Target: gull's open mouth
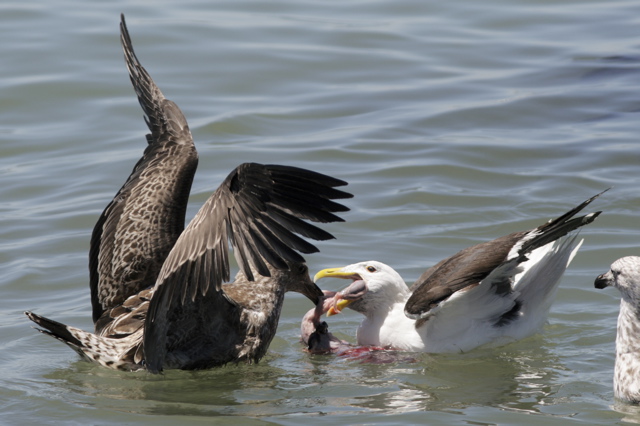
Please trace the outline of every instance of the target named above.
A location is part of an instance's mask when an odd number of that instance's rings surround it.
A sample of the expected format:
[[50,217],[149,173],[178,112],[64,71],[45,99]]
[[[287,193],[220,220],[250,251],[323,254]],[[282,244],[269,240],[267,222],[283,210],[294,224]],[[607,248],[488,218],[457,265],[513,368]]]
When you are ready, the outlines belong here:
[[351,285],[339,292],[334,297],[334,303],[328,311],[326,316],[330,316],[338,314],[346,307],[355,301],[361,299],[368,290],[365,282],[357,274],[349,278],[354,279]]
[[319,271],[315,276],[313,281],[315,282],[322,278],[333,278],[350,279],[354,281],[346,288],[334,295],[333,299],[333,304],[327,312],[327,316],[330,316],[338,314],[347,306],[357,300],[361,299],[368,290],[366,284],[360,275],[354,272],[346,271],[342,268],[331,268]]

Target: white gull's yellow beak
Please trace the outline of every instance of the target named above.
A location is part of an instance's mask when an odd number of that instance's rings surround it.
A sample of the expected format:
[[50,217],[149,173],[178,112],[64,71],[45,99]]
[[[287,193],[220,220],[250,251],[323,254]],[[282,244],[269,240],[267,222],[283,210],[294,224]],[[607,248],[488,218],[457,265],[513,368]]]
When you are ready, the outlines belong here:
[[[361,280],[361,276],[356,273],[344,270],[344,268],[329,268],[319,271],[314,277],[314,283],[323,278],[336,278],[357,280]],[[342,298],[342,292],[339,292],[334,296],[335,302],[329,309],[326,314],[327,316],[338,315],[346,307],[352,303],[355,299],[348,299]]]

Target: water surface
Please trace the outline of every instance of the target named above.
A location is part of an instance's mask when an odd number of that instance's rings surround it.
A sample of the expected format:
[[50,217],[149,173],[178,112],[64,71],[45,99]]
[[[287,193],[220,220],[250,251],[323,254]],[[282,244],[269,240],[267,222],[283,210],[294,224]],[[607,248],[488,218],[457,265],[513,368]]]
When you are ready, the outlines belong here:
[[[640,153],[638,148],[640,4],[634,1],[539,2],[534,0],[429,2],[415,0],[334,2],[276,1],[110,3],[36,0],[0,4],[0,140],[0,235],[0,407],[3,423],[189,424],[203,421],[288,424],[415,423],[533,424],[638,422],[640,413],[613,402],[612,381],[618,296],[614,290],[595,291],[592,280],[621,255],[639,254]],[[347,180],[354,195],[345,223],[326,226],[338,239],[320,243],[321,252],[307,257],[311,271],[374,258],[394,266],[410,284],[427,267],[469,245],[539,225],[605,188],[614,187],[592,206],[606,212],[581,233],[586,242],[564,277],[546,327],[538,335],[504,347],[454,355],[402,354],[380,363],[303,353],[299,340],[299,320],[311,306],[301,295],[288,295],[277,334],[266,358],[257,366],[232,366],[204,372],[169,371],[162,376],[113,372],[80,361],[70,349],[33,331],[22,312],[28,309],[84,329],[92,329],[87,264],[90,232],[100,213],[122,183],[143,151],[146,128],[123,62],[118,33],[119,12],[125,12],[137,54],[167,97],[179,104],[189,121],[201,157],[187,216],[191,217],[232,168],[244,161],[289,164],[316,170]],[[352,342],[360,317],[354,312],[330,319],[331,331]],[[321,285],[334,291],[345,283],[328,281]]]

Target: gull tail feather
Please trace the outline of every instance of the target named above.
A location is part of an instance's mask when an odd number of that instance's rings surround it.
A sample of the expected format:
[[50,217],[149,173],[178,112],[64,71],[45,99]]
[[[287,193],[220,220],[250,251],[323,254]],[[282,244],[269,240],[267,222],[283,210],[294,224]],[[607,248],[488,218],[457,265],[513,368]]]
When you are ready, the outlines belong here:
[[50,336],[64,343],[86,360],[95,362],[106,367],[122,370],[135,370],[139,368],[143,368],[143,364],[137,365],[122,360],[124,354],[136,348],[129,342],[124,342],[119,339],[99,336],[61,323],[36,314],[32,312],[28,311],[24,313],[28,318],[42,328],[35,328],[40,332]]
[[578,235],[561,238],[553,243],[535,250],[530,254],[529,259],[520,265],[525,269],[515,280],[514,290],[518,295],[516,299],[520,314],[524,319],[518,327],[519,338],[525,337],[539,330],[545,322],[551,306],[555,298],[562,276],[581,246],[584,240],[578,239]]

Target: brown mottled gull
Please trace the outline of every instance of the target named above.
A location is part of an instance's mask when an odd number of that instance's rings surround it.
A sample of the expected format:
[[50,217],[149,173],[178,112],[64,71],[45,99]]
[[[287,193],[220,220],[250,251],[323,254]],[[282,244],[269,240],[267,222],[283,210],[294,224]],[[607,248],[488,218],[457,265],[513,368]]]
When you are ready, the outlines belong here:
[[609,271],[597,277],[594,284],[596,288],[601,289],[611,286],[619,290],[621,294],[621,300],[617,326],[616,349],[616,356],[614,372],[614,394],[616,398],[632,404],[640,404],[640,256],[628,256],[616,260],[611,266]]
[[[124,370],[146,369],[156,373],[165,368],[200,369],[241,361],[256,362],[264,355],[275,334],[285,291],[298,291],[317,304],[323,294],[310,279],[302,254],[316,252],[317,248],[296,234],[316,240],[332,239],[332,235],[306,221],[325,222],[342,221],[333,213],[348,211],[346,207],[332,200],[352,197],[336,188],[347,183],[325,175],[295,167],[246,163],[233,170],[184,229],[187,201],[198,159],[187,122],[177,105],[166,99],[136,58],[123,16],[121,17],[121,39],[129,74],[149,128],[148,145],[128,179],[101,215],[92,233],[90,253],[90,283],[95,333],[89,333],[28,312],[27,316],[41,327],[40,331],[59,339],[87,359],[108,367]],[[240,271],[230,284],[229,245],[233,247]]]

